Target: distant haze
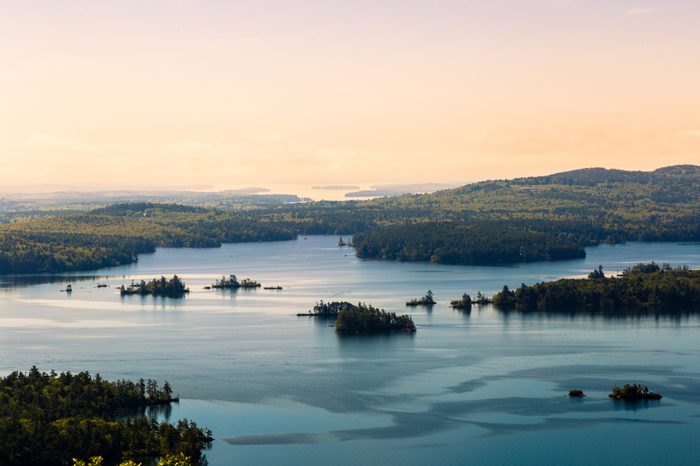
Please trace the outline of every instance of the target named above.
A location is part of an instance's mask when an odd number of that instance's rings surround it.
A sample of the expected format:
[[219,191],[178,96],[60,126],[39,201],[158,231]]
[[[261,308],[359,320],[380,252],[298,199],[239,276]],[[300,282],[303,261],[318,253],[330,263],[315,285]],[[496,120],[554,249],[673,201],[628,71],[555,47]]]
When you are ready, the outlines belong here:
[[640,170],[700,161],[700,4],[695,0],[658,1],[649,3],[570,0],[421,1],[359,0],[349,2],[264,0],[257,2],[200,0],[106,1],[35,1],[4,3],[0,23],[0,184],[26,190],[38,185],[64,186],[68,189],[170,189],[196,186],[222,190],[261,186],[276,192],[299,192],[312,186],[438,183],[463,184],[477,180],[535,175],[591,166]]

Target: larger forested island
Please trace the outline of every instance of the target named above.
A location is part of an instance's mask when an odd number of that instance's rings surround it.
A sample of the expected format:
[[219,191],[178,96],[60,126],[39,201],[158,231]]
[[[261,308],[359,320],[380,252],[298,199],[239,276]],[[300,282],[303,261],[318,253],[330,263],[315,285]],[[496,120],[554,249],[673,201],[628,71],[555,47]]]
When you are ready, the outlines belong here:
[[8,466],[63,466],[72,464],[72,460],[101,456],[108,465],[124,460],[133,460],[138,463],[150,464],[158,458],[181,454],[192,459],[192,464],[200,464],[203,450],[209,446],[212,440],[211,431],[199,427],[193,422],[183,419],[174,424],[160,423],[139,413],[139,409],[151,405],[174,402],[171,386],[166,382],[161,386],[153,380],[133,382],[124,380],[111,382],[85,372],[73,373],[41,372],[34,366],[28,373],[14,372],[0,380],[0,464]]
[[335,319],[335,329],[339,334],[352,335],[363,335],[394,332],[413,333],[417,330],[410,315],[400,315],[377,308],[370,304],[360,303],[356,305],[348,302],[325,302],[321,301],[315,305],[312,312],[296,314],[299,316],[306,316],[332,320]]
[[700,270],[693,270],[683,267],[677,268],[652,263],[637,265],[626,270],[618,277],[607,277],[602,267],[593,271],[586,279],[563,279],[551,282],[540,283],[532,286],[523,285],[514,291],[506,287],[492,298],[494,305],[503,309],[512,309],[523,312],[541,311],[546,312],[598,312],[614,314],[673,313],[678,314],[700,312]]
[[59,209],[37,213],[13,213],[12,222],[0,225],[0,273],[45,273],[92,269],[129,263],[160,246],[216,247],[226,242],[289,240],[307,234],[352,234],[357,255],[364,258],[483,265],[580,258],[586,254],[584,248],[604,242],[700,240],[700,166],[683,165],[642,172],[590,168],[546,176],[481,182],[430,194],[408,195],[364,201],[326,202],[302,202],[290,204],[267,204],[226,209],[177,204],[137,203],[118,204],[64,215]]

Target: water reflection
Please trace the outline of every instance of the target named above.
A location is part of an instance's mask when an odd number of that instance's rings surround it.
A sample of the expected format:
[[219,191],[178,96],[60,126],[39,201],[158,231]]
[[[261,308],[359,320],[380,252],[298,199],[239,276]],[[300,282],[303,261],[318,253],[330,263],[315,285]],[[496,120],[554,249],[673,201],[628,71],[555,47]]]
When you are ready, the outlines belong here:
[[496,311],[506,320],[512,317],[517,316],[524,320],[558,320],[567,319],[571,321],[593,321],[597,320],[614,321],[644,321],[651,320],[678,323],[686,322],[690,320],[700,320],[700,313],[680,310],[658,311],[639,311],[635,310],[610,312],[598,311],[582,308],[578,309],[541,311],[533,311],[523,312],[511,309],[505,309],[490,305],[491,308]]
[[101,275],[16,275],[5,275],[0,278],[0,289],[11,289],[35,285],[56,283],[67,284],[74,282],[78,282],[91,281],[96,282],[95,285],[112,277]]
[[[159,421],[171,422],[172,418],[173,408],[172,404],[156,404],[158,405],[143,406],[121,409],[117,414],[117,419],[121,420],[125,420],[130,418],[145,417]],[[173,404],[178,404],[178,401],[174,401]]]

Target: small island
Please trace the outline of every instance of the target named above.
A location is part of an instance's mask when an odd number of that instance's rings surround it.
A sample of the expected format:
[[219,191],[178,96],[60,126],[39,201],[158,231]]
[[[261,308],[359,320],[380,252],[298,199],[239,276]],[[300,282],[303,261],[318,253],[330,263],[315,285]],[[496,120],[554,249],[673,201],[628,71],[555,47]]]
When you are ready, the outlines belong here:
[[263,287],[264,290],[283,290],[283,287],[281,286],[266,286],[268,287]]
[[659,393],[651,391],[646,386],[635,384],[632,385],[626,384],[622,387],[614,386],[611,393],[610,392],[609,397],[616,400],[620,400],[628,402],[636,402],[648,400],[660,400],[663,396]]
[[151,295],[156,297],[183,298],[189,291],[184,282],[182,282],[178,276],[174,275],[172,279],[167,279],[163,276],[158,279],[154,279],[148,282],[142,280],[137,283],[132,281],[131,285],[127,287],[123,285],[119,288],[121,296],[134,295],[138,295],[142,296]]
[[494,305],[505,310],[513,309],[522,312],[598,312],[612,314],[637,314],[650,313],[671,314],[700,312],[700,270],[692,270],[686,267],[672,268],[668,265],[660,265],[653,263],[642,263],[624,270],[619,277],[607,277],[600,266],[583,279],[563,279],[551,282],[545,282],[530,286],[523,285],[514,291],[505,286],[493,299]]
[[472,302],[473,304],[482,305],[491,304],[492,302],[492,298],[490,298],[484,295],[479,291],[478,290],[476,297]]
[[335,330],[341,334],[369,334],[398,332],[413,333],[417,330],[410,316],[406,315],[398,315],[376,308],[371,305],[360,303],[356,305],[346,301],[328,302],[319,301],[312,310],[306,313],[297,313],[299,317],[305,316],[331,320],[335,319]]
[[406,302],[406,306],[412,307],[421,306],[427,306],[431,307],[438,303],[434,299],[432,290],[428,290],[424,296],[420,298],[416,299],[411,299],[410,301]]
[[451,301],[450,305],[453,309],[466,310],[471,310],[472,304],[472,300],[470,296],[465,292],[460,299],[455,300]]
[[261,287],[261,284],[259,282],[246,278],[240,281],[237,278],[235,274],[231,274],[227,277],[223,276],[221,280],[216,280],[215,283],[210,286],[210,288],[217,289],[252,289]]
[[348,309],[338,312],[335,324],[336,331],[340,334],[365,334],[388,333],[392,332],[415,333],[416,329],[415,324],[409,315],[397,315],[392,312],[388,312],[360,302],[359,304],[351,309]]
[[568,396],[572,398],[581,398],[586,396],[583,390],[577,389],[573,389],[568,392]]

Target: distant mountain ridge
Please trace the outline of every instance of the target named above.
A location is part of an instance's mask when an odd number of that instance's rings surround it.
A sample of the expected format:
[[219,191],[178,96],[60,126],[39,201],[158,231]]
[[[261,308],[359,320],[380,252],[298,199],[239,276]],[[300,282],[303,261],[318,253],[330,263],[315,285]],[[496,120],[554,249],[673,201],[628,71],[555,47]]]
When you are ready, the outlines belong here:
[[608,169],[600,167],[585,168],[562,172],[544,176],[525,178],[519,178],[512,181],[517,182],[521,181],[532,182],[542,181],[551,182],[589,183],[624,182],[652,183],[664,180],[670,177],[700,177],[700,166],[690,165],[677,165],[660,168],[652,171],[629,171],[617,169]]
[[409,195],[367,201],[376,207],[420,210],[427,216],[431,211],[452,216],[461,211],[460,219],[536,218],[547,219],[567,217],[598,219],[605,217],[612,219],[645,219],[652,218],[660,220],[689,216],[700,217],[700,166],[690,165],[677,165],[646,172],[599,168],[586,168],[542,176],[478,182],[429,194]]

